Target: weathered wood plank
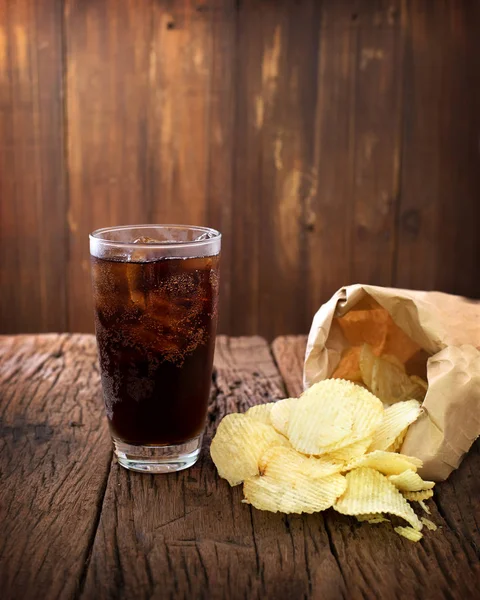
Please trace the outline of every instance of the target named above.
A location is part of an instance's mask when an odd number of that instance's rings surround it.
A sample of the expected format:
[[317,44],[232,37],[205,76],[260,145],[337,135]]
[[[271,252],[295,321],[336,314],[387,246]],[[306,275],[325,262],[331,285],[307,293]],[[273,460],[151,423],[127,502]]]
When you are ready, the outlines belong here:
[[36,336],[0,337],[0,503],[2,516],[0,520],[0,586],[3,598],[72,598],[79,589],[101,509],[111,458],[111,445],[103,410],[94,336],[70,335],[44,335]]
[[[258,165],[257,186],[258,199],[256,203],[259,240],[259,280],[258,327],[253,333],[260,331],[270,339],[279,331],[291,332],[302,331],[306,328],[306,303],[299,293],[306,283],[307,265],[305,260],[306,242],[309,225],[306,220],[305,205],[318,191],[314,170],[314,127],[317,91],[312,82],[316,80],[318,67],[319,28],[321,4],[313,0],[304,0],[297,3],[288,2],[264,3],[257,17],[261,25],[262,55],[249,68],[248,77],[252,77],[252,69],[259,69],[261,73],[259,94],[247,99],[255,108],[255,123],[259,136],[261,159]],[[249,26],[257,19],[251,9],[245,16]],[[280,298],[282,310],[272,310],[272,306],[278,306]],[[242,308],[237,306],[235,314]]]
[[[382,26],[358,27],[355,73],[354,108],[353,205],[351,261],[355,281],[388,286],[393,283],[396,234],[396,215],[399,198],[401,139],[401,103],[403,84],[403,65],[402,40],[400,28],[400,13],[397,2],[387,2],[383,7],[382,18],[392,26]],[[369,12],[379,14],[378,3],[368,2]]]
[[298,397],[303,391],[303,368],[306,348],[307,336],[303,335],[297,336],[281,336],[275,339],[272,343],[272,351],[276,361],[279,370],[285,383],[288,394],[294,397]]
[[[318,191],[317,174],[314,168],[314,141],[317,133],[314,127],[317,95],[317,86],[312,84],[317,79],[320,17],[320,3],[310,0],[294,3],[288,2],[270,3],[246,2],[241,5],[237,20],[237,53],[239,58],[236,75],[237,87],[236,111],[233,227],[231,333],[260,333],[270,338],[278,331],[293,331],[304,330],[309,319],[306,299],[309,295],[300,291],[307,286],[308,266],[306,238],[312,228],[312,207]],[[272,305],[282,306],[282,310],[271,310]]]
[[3,244],[0,259],[0,331],[5,333],[65,330],[67,326],[66,313],[66,223],[64,137],[62,94],[62,17],[60,5],[56,0],[19,0],[15,2],[0,0],[0,238]]
[[445,2],[433,4],[427,0],[412,0],[405,3],[406,9],[402,25],[406,41],[405,48],[404,119],[401,194],[399,221],[396,286],[420,289],[435,289],[475,297],[480,297],[480,279],[469,274],[477,269],[480,252],[480,238],[477,231],[480,220],[480,204],[476,199],[480,194],[480,172],[478,168],[478,141],[480,134],[480,55],[479,49],[480,7],[479,2]]
[[357,0],[353,2],[323,2],[321,6],[315,121],[313,174],[315,185],[313,192],[306,198],[305,217],[308,233],[304,260],[307,272],[297,297],[297,303],[306,299],[307,307],[304,327],[295,331],[306,330],[315,311],[341,286],[362,281],[383,285],[391,283],[395,244],[395,218],[398,193],[401,107],[399,101],[402,84],[401,77],[400,2]]
[[449,291],[479,298],[480,281],[476,274],[480,240],[475,228],[480,220],[478,150],[480,123],[479,3],[417,0],[306,0],[271,2],[224,0],[192,1],[39,0],[0,1],[0,237],[4,242],[0,265],[0,331],[5,332],[64,330],[93,331],[87,233],[98,226],[146,221],[180,221],[214,225],[225,233],[219,330],[224,333],[273,335],[305,331],[315,310],[342,285],[360,281]]
[[[353,283],[352,265],[350,260],[352,239],[351,235],[353,215],[352,180],[354,149],[354,108],[356,29],[352,25],[351,8],[345,2],[337,3],[322,3],[318,63],[318,72],[316,77],[317,97],[315,120],[312,125],[315,129],[314,163],[312,173],[315,188],[305,201],[305,219],[308,232],[305,259],[307,276],[301,292],[307,303],[306,317],[309,321],[320,304],[342,285]],[[301,332],[308,328],[306,322]]]
[[209,135],[208,120],[209,110],[212,52],[212,24],[210,7],[206,4],[206,10],[200,10],[188,0],[152,2],[152,14],[153,32],[151,45],[149,78],[150,94],[148,133],[148,160],[149,184],[152,197],[152,222],[164,223],[187,222],[199,225],[207,224],[208,191],[207,186],[207,166]]
[[232,216],[235,193],[233,184],[234,166],[234,144],[235,114],[237,99],[235,83],[237,54],[236,45],[237,8],[239,3],[234,0],[216,0],[211,3],[198,6],[210,11],[211,19],[212,52],[209,94],[208,121],[207,167],[208,225],[217,229],[222,233],[221,271],[219,296],[220,300],[218,328],[219,333],[231,333],[232,307],[234,297],[231,293],[235,283],[235,277],[232,266],[232,247],[234,226]]
[[[358,524],[352,519],[331,511],[325,514],[325,523],[333,553],[337,560],[346,584],[347,598],[396,598],[401,597],[444,598],[474,598],[480,579],[480,530],[478,526],[480,519],[479,486],[475,474],[480,468],[480,442],[477,442],[458,470],[445,482],[438,485],[435,489],[434,501],[427,502],[432,511],[431,519],[441,528],[434,532],[425,531],[423,540],[418,544],[414,544],[395,535],[388,524],[372,525]],[[305,349],[306,338],[299,336],[286,336],[275,339],[272,348],[276,362],[285,381],[289,395],[297,395],[301,390],[299,368],[301,356]]]
[[258,317],[260,286],[259,276],[260,256],[260,228],[264,225],[259,217],[260,195],[257,182],[260,176],[262,160],[261,138],[262,111],[257,98],[261,98],[261,64],[263,52],[262,23],[259,13],[262,7],[260,3],[240,3],[237,18],[236,45],[237,59],[235,76],[237,99],[235,106],[234,144],[234,170],[233,175],[235,198],[232,210],[234,227],[232,233],[232,294],[233,306],[229,333],[234,335],[251,334],[258,334],[261,330]]
[[148,222],[151,216],[148,191],[147,164],[150,41],[152,32],[151,1],[139,4],[133,0],[78,1],[66,0],[65,7],[66,112],[68,116],[67,140],[69,183],[69,207],[68,211],[69,241],[68,283],[69,331],[93,332],[93,304],[90,289],[90,268],[88,234],[96,228],[114,225]]
[[[128,472],[113,464],[109,474],[111,450],[101,399],[94,338],[90,336],[51,336],[0,337],[1,441],[0,502],[3,511],[0,528],[0,586],[5,597],[78,597],[135,597],[274,598],[309,597],[341,598],[448,597],[474,598],[479,575],[478,484],[474,476],[480,465],[479,444],[447,482],[438,486],[435,502],[429,502],[433,520],[442,527],[436,532],[426,532],[424,540],[416,546],[394,535],[389,527],[360,525],[330,510],[325,515],[287,516],[261,512],[241,503],[241,488],[231,488],[217,476],[208,454],[209,441],[222,415],[286,395],[283,383],[265,342],[260,338],[219,338],[215,362],[214,384],[204,451],[200,462],[187,472],[166,476],[148,476]],[[290,395],[299,393],[304,336],[277,339],[272,347]]]
[[232,488],[218,476],[207,451],[211,436],[220,418],[229,411],[243,411],[253,404],[283,397],[285,392],[266,343],[260,338],[230,338],[219,337],[215,361],[214,384],[209,422],[203,453],[198,463],[188,471],[166,476],[150,476],[128,472],[113,464],[110,475],[102,513],[88,569],[83,597],[150,598],[261,598],[317,597],[321,590],[341,590],[343,585],[341,573],[329,548],[328,535],[322,525],[322,517],[288,517],[255,511],[243,503],[241,487]]

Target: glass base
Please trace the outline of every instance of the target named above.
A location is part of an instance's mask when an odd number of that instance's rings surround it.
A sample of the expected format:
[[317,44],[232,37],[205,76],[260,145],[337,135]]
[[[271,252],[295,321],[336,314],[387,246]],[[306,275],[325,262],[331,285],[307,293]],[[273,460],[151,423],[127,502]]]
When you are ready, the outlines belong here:
[[127,469],[139,472],[148,473],[169,473],[179,471],[193,466],[198,459],[200,453],[203,435],[201,435],[183,444],[164,446],[159,446],[151,445],[145,446],[128,444],[113,437],[114,451],[120,465]]

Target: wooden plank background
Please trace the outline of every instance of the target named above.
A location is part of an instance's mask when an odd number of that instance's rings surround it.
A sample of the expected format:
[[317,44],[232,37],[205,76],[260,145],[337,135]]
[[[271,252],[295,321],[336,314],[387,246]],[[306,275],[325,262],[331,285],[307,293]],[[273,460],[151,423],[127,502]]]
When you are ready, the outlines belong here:
[[0,332],[93,331],[87,233],[98,227],[136,222],[187,222],[215,226],[224,233],[220,333],[266,335],[306,332],[316,309],[341,285],[357,282],[440,290],[480,298],[479,258],[480,188],[480,3],[467,0],[197,0],[15,0],[0,0]]

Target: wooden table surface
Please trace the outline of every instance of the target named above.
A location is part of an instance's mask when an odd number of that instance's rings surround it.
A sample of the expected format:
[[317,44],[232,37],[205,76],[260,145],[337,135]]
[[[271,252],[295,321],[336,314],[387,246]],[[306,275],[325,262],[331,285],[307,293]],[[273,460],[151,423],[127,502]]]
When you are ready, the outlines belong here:
[[441,528],[435,532],[426,531],[424,539],[416,545],[396,535],[388,524],[362,525],[331,510],[321,515],[289,516],[258,511],[243,503],[241,486],[232,488],[218,477],[207,450],[217,423],[227,412],[243,411],[253,404],[300,393],[305,336],[277,338],[271,347],[261,338],[218,338],[207,432],[201,459],[192,469],[171,475],[145,475],[126,471],[115,463],[103,409],[94,336],[84,335],[0,336],[1,443],[0,502],[0,592],[3,599],[32,598],[209,598],[370,598],[478,598],[480,533],[479,488],[480,455],[478,442],[449,481],[437,486],[434,500],[429,501],[433,519]]

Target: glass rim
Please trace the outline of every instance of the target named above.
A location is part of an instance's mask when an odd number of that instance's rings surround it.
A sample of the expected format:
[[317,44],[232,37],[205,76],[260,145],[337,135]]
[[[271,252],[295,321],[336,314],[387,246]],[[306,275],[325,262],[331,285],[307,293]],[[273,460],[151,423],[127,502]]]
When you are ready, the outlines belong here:
[[[193,225],[179,224],[140,224],[136,225],[127,225],[103,227],[95,230],[89,234],[89,238],[107,246],[122,247],[126,248],[131,246],[135,249],[174,248],[196,247],[208,245],[221,239],[222,235],[219,231],[209,227]],[[100,237],[100,234],[131,229],[147,229],[154,228],[160,229],[165,228],[188,230],[198,230],[204,233],[210,233],[214,235],[207,239],[200,240],[159,242],[145,243],[137,243],[122,241],[111,240]]]

